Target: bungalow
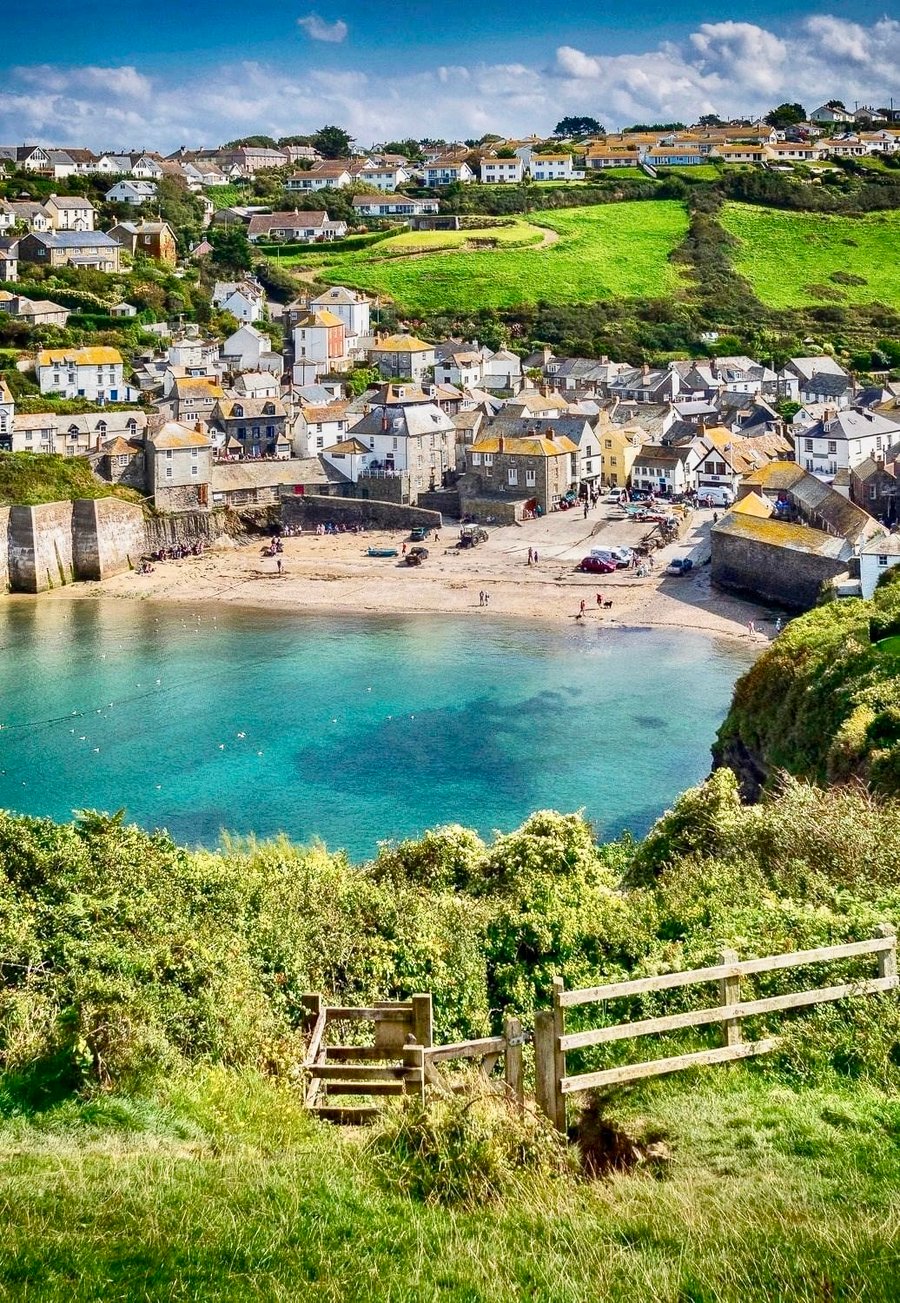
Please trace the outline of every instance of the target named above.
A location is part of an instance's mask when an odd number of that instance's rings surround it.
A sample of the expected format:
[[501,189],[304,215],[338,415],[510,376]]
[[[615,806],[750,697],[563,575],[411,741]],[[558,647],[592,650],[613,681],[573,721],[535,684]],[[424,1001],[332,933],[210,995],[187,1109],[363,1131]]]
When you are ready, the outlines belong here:
[[628,146],[610,146],[603,144],[597,144],[589,147],[585,155],[585,165],[587,170],[601,170],[628,167],[638,167],[640,162],[640,156],[637,148]]
[[780,141],[767,146],[768,157],[770,161],[811,162],[822,158],[824,153],[823,147],[817,143],[800,141]]
[[299,243],[312,243],[343,238],[347,233],[347,224],[341,220],[332,220],[325,211],[295,212],[257,214],[251,217],[248,228],[248,238],[251,243],[263,241],[279,241]]
[[524,173],[524,166],[521,159],[515,157],[510,159],[502,158],[482,158],[479,165],[480,179],[483,184],[502,184],[521,183]]
[[756,145],[749,143],[735,144],[724,143],[714,146],[708,154],[711,159],[721,159],[724,163],[733,164],[761,164],[765,162],[768,156],[768,146]]
[[118,242],[102,232],[69,232],[65,231],[52,234],[38,234],[33,231],[19,240],[19,261],[50,267],[76,266],[114,273],[118,272],[121,248]]
[[294,174],[285,181],[285,189],[292,193],[307,193],[327,188],[345,188],[352,183],[353,176],[349,162],[333,161],[324,161],[315,165],[310,170]]
[[664,146],[660,145],[647,149],[642,156],[642,161],[654,167],[667,166],[690,166],[703,164],[706,160],[706,152],[698,145],[685,144],[681,146]]
[[352,206],[359,216],[372,218],[396,216],[405,217],[439,213],[439,201],[435,199],[423,199],[413,198],[400,194],[390,194],[375,196],[368,194],[358,194],[351,200]]
[[466,184],[475,181],[475,174],[466,162],[443,158],[439,158],[425,167],[424,172],[425,185],[430,188],[446,186],[457,183]]
[[59,196],[52,194],[44,203],[44,208],[50,219],[54,231],[93,231],[96,211],[89,199],[76,196]]
[[864,157],[868,152],[866,144],[856,136],[850,135],[841,137],[834,137],[822,146],[822,153],[827,156],[838,157]]
[[69,315],[68,309],[50,301],[44,300],[33,301],[21,295],[8,295],[0,292],[0,311],[6,312],[12,317],[32,326],[56,326],[62,328],[66,326]]
[[157,191],[156,183],[151,181],[121,179],[105,193],[105,201],[112,203],[124,203],[137,206],[150,202],[155,199]]
[[124,366],[121,354],[115,348],[99,346],[77,349],[52,349],[39,351],[36,361],[36,371],[41,394],[55,393],[65,398],[84,398],[92,401],[107,402],[128,401],[132,395],[124,382]]

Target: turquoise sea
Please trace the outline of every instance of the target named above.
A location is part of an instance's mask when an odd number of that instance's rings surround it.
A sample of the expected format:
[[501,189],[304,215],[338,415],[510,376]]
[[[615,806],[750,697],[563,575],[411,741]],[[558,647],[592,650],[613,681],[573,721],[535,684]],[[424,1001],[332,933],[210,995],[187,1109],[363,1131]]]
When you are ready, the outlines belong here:
[[679,791],[705,776],[714,734],[725,713],[734,681],[751,662],[750,652],[737,645],[685,633],[576,626],[562,629],[502,621],[423,616],[371,618],[298,615],[247,609],[103,601],[60,603],[11,598],[0,606],[0,807],[67,820],[76,809],[126,809],[128,818],[148,828],[166,827],[179,842],[213,846],[222,830],[269,835],[282,831],[299,842],[317,837],[359,859],[372,855],[379,840],[406,836],[454,820],[488,833],[515,827],[535,808],[583,809],[606,837],[626,828],[642,834]]

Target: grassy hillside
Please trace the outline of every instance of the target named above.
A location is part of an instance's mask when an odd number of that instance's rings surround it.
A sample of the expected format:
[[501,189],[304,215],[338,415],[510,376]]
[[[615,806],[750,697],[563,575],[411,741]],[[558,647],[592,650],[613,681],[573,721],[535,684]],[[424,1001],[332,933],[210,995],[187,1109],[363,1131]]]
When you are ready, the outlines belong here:
[[900,796],[900,657],[875,645],[886,635],[900,632],[900,575],[893,569],[871,602],[852,600],[829,603],[791,622],[781,636],[736,685],[732,707],[719,732],[714,751],[718,760],[731,765],[741,776],[749,795],[782,771],[818,783],[861,779],[883,795]]
[[85,460],[78,458],[66,458],[60,455],[0,452],[0,506],[17,505],[36,505],[47,502],[116,496],[128,501],[141,502],[141,496],[134,491],[106,484],[96,477]]
[[900,308],[900,211],[895,210],[861,216],[845,216],[787,211],[727,202],[719,215],[723,227],[740,242],[732,257],[736,271],[747,279],[762,302],[773,308],[795,308],[823,302],[862,304],[877,302]]
[[[316,268],[317,276],[328,283],[341,283],[389,296],[408,311],[498,309],[537,302],[576,303],[619,297],[655,297],[678,288],[681,274],[667,259],[687,230],[687,216],[681,203],[673,202],[629,202],[535,214],[529,222],[517,221],[515,226],[437,235],[434,244],[446,252],[406,259],[397,258],[396,253],[427,247],[421,235],[401,235],[365,251],[329,260],[327,254],[314,254],[298,261]],[[465,246],[487,238],[498,240],[498,249],[473,251]],[[533,245],[540,239],[543,247],[503,248],[508,242]],[[536,233],[537,227],[554,233],[553,237]]]
[[522,1179],[514,1195],[500,1204],[459,1211],[408,1199],[384,1187],[359,1139],[305,1120],[290,1093],[256,1076],[209,1070],[163,1088],[153,1104],[115,1095],[54,1108],[29,1121],[9,1114],[0,1125],[0,1209],[5,1227],[0,1262],[0,1297],[55,1303],[159,1299],[244,1303],[248,1300],[366,1303],[373,1299],[452,1303],[682,1303],[686,1300],[744,1303],[751,1299],[863,1299],[875,1303],[896,1299],[896,1193],[900,1180],[900,1105],[873,1091],[817,1088],[796,1093],[737,1070],[725,1077],[678,1083],[633,1097],[624,1113],[652,1115],[674,1157],[665,1170],[616,1175],[602,1182]]

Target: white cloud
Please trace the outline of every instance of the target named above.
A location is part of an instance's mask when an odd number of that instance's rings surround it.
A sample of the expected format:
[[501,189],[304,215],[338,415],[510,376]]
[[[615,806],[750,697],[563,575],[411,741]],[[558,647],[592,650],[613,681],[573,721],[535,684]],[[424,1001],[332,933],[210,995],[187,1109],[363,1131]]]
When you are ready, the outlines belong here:
[[150,76],[132,66],[70,68],[42,65],[10,69],[0,84],[0,140],[125,148],[209,145],[251,132],[278,135],[314,130],[325,122],[339,122],[363,144],[410,134],[450,138],[478,137],[486,131],[547,134],[564,115],[589,113],[611,127],[647,120],[691,120],[708,111],[728,115],[762,113],[783,100],[801,100],[810,110],[828,98],[883,104],[891,93],[900,59],[900,22],[886,17],[867,28],[833,16],[818,15],[779,35],[747,22],[704,23],[682,43],[663,43],[639,52],[611,55],[596,50],[560,45],[550,66],[528,66],[523,63],[444,65],[417,72],[377,64],[308,71],[286,61],[278,65],[249,60],[216,68],[208,77],[194,76],[188,95],[176,77]]
[[342,43],[348,35],[348,25],[344,21],[339,19],[329,23],[314,12],[297,20],[297,25],[304,30],[310,39],[328,43]]

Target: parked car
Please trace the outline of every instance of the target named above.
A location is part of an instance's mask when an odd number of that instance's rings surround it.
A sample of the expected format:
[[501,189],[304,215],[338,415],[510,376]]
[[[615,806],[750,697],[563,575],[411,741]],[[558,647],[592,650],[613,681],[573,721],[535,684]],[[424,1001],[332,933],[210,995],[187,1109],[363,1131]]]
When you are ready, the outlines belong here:
[[419,566],[427,559],[429,554],[427,548],[421,546],[417,546],[410,549],[405,556],[405,563],[409,566]]
[[410,534],[410,541],[421,543],[426,539],[428,532],[427,527],[422,525],[412,527]]
[[591,550],[591,555],[610,562],[617,568],[625,568],[631,565],[633,555],[631,549],[611,546],[603,548],[596,548]]
[[607,574],[615,572],[618,567],[616,561],[610,558],[606,559],[596,555],[592,554],[582,559],[577,568],[580,572],[599,574]]
[[667,568],[667,574],[674,576],[683,576],[688,574],[693,570],[694,564],[693,559],[680,557],[674,559]]
[[617,488],[615,488],[608,493],[604,498],[603,501],[609,503],[620,503],[625,498],[625,490]]

